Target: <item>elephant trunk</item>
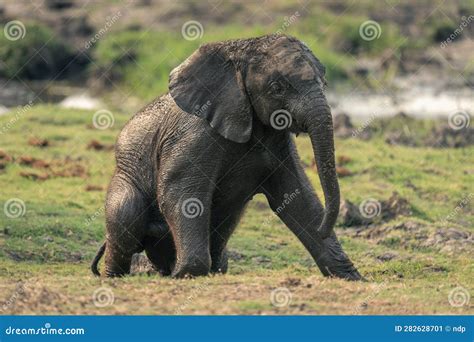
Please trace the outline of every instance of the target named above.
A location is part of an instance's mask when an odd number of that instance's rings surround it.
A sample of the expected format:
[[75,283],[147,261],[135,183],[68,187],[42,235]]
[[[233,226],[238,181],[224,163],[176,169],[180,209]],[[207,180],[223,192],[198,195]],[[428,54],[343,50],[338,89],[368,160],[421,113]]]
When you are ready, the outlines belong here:
[[310,137],[316,162],[319,177],[325,199],[325,205],[324,216],[318,230],[320,236],[324,239],[330,236],[332,232],[339,212],[340,200],[340,193],[335,164],[334,139],[332,118],[329,106],[326,104],[319,105],[314,109],[317,111],[312,113],[311,118],[307,124],[308,133]]

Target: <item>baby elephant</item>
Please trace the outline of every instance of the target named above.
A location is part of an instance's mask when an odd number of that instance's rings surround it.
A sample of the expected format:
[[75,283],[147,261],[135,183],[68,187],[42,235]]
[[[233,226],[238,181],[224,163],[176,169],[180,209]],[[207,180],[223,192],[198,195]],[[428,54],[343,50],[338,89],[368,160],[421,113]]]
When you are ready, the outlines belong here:
[[[206,275],[211,272],[227,272],[226,246],[248,201],[256,194],[265,194],[271,208],[298,238],[312,256],[323,274],[358,281],[361,276],[343,251],[333,229],[339,211],[340,195],[335,166],[332,115],[325,96],[325,68],[304,43],[284,35],[270,35],[257,38],[227,41],[203,45],[170,73],[169,92],[155,100],[133,116],[120,133],[116,145],[116,170],[108,190],[106,202],[106,241],[91,264],[94,274],[99,275],[97,263],[105,251],[105,275],[112,277],[130,273],[132,255],[144,250],[153,265],[161,274],[178,277]],[[325,201],[324,207],[316,196],[299,160],[292,133],[308,133],[311,141]]]

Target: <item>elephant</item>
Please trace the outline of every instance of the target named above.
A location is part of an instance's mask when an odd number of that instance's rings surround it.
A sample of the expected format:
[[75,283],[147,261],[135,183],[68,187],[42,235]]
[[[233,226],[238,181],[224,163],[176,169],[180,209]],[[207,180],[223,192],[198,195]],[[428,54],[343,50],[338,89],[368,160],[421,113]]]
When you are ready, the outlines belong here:
[[[352,280],[364,280],[343,250],[334,230],[340,204],[340,193],[335,166],[335,153],[331,110],[325,96],[326,85],[325,68],[306,45],[294,37],[281,34],[273,34],[254,38],[230,40],[202,45],[181,64],[171,71],[169,78],[169,92],[156,99],[135,114],[120,132],[115,145],[116,169],[107,191],[105,208],[106,224],[106,240],[95,257],[91,267],[94,274],[99,275],[98,262],[105,252],[105,273],[107,277],[122,276],[130,273],[132,254],[144,251],[156,270],[163,275],[179,278],[201,276],[211,273],[226,273],[228,264],[226,246],[248,202],[257,194],[264,194],[271,208],[300,241],[315,261],[323,275]],[[307,133],[311,141],[324,198],[324,207],[315,193],[303,169],[295,146],[294,134]]]

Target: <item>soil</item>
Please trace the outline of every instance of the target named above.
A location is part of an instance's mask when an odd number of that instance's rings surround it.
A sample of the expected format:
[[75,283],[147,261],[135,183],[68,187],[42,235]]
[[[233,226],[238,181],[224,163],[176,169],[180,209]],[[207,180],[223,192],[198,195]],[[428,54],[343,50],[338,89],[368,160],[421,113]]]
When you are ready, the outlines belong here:
[[399,216],[408,216],[412,215],[412,211],[410,203],[396,192],[394,192],[389,199],[382,201],[373,200],[373,203],[366,205],[373,205],[365,215],[361,210],[363,210],[363,202],[359,206],[346,199],[342,200],[340,208],[340,222],[345,227],[368,225],[377,222],[386,222]]
[[109,145],[102,143],[99,141],[94,139],[89,142],[87,146],[87,149],[91,150],[102,151],[109,151],[114,149],[114,145]]
[[366,239],[378,244],[389,246],[393,243],[410,249],[423,248],[428,248],[440,251],[449,254],[455,254],[461,252],[472,252],[474,249],[474,235],[469,232],[463,231],[453,227],[449,227],[434,229],[423,223],[408,220],[403,222],[394,224],[379,224],[366,227],[359,227],[353,230],[344,230],[343,233],[353,237]]
[[33,137],[28,140],[28,144],[32,146],[35,146],[43,148],[46,147],[50,146],[50,142],[46,139],[36,138],[38,137]]

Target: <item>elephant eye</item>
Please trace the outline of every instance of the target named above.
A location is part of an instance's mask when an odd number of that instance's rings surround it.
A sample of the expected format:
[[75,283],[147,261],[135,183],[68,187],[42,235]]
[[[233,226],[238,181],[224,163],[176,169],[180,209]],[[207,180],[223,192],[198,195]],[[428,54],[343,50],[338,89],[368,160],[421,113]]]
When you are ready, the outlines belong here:
[[275,81],[270,84],[269,88],[272,95],[279,96],[283,94],[285,89],[283,85],[279,82]]

